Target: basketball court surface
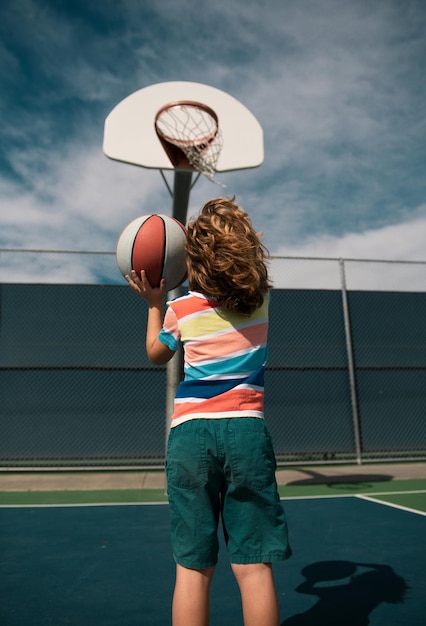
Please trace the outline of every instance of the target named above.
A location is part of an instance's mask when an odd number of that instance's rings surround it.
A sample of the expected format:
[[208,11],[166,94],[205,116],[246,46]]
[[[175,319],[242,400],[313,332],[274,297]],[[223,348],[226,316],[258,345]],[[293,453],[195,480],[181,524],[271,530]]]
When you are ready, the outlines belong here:
[[[7,625],[71,624],[85,626],[167,625],[171,623],[170,607],[174,576],[174,564],[169,544],[168,509],[163,489],[153,490],[1,492],[0,533],[2,580],[0,595],[0,623]],[[362,483],[344,482],[344,478],[320,484],[311,478],[314,473],[307,469],[307,478],[280,487],[289,524],[293,555],[288,561],[275,565],[275,573],[283,625],[418,626],[424,625],[426,576],[424,565],[425,545],[426,479],[370,481],[367,475]],[[238,590],[227,561],[224,544],[212,588],[211,625],[242,626]]]

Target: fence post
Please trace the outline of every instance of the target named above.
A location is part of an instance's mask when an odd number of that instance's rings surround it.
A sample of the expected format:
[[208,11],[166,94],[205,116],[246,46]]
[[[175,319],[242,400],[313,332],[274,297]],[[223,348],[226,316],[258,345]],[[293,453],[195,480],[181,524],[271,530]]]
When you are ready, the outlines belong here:
[[362,464],[362,456],[360,430],[355,374],[351,332],[350,319],[347,295],[346,279],[345,274],[344,261],[341,257],[339,260],[341,284],[342,300],[344,319],[346,344],[348,363],[351,399],[353,424],[355,444],[356,458],[358,464]]

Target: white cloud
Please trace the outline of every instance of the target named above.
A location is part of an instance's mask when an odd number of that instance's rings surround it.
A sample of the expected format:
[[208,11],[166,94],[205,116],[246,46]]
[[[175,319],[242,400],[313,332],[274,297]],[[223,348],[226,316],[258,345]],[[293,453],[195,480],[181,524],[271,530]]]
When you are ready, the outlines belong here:
[[359,233],[349,233],[341,237],[328,236],[312,237],[303,244],[278,248],[273,257],[293,257],[289,259],[274,259],[271,264],[271,275],[276,288],[311,288],[339,289],[341,281],[339,259],[350,260],[344,263],[348,289],[359,290],[426,291],[426,256],[424,243],[426,239],[426,204],[418,210],[424,215],[408,222]]
[[368,230],[362,233],[349,233],[341,237],[326,235],[311,238],[303,244],[283,246],[274,253],[278,256],[288,254],[299,256],[320,256],[325,257],[385,260],[407,260],[426,261],[426,204],[418,209],[419,218],[402,223],[391,225],[378,229]]
[[[105,157],[100,145],[87,145],[76,142],[62,150],[61,158],[37,147],[32,151],[14,155],[15,168],[26,181],[26,188],[11,180],[0,179],[0,196],[2,200],[0,219],[1,245],[0,282],[56,282],[73,283],[121,282],[114,256],[16,252],[6,250],[79,251],[98,251],[114,253],[117,240],[124,227],[137,216],[150,213],[172,214],[172,199],[159,172],[136,167],[110,160]],[[222,193],[222,189],[201,178],[193,192],[188,210],[188,216],[196,214],[207,196]],[[167,174],[168,183],[173,189],[173,174]],[[35,161],[43,164],[37,171],[31,166]]]
[[91,147],[76,143],[58,158],[58,154],[44,155],[43,172],[37,172],[31,165],[31,155],[27,153],[24,159],[15,158],[15,164],[27,183],[27,189],[12,181],[1,181],[0,193],[3,199],[4,210],[0,219],[3,245],[18,247],[32,247],[36,244],[56,249],[61,247],[93,249],[100,245],[109,243],[107,234],[124,225],[132,218],[143,212],[156,212],[156,202],[163,184],[158,173],[148,175],[145,170],[112,162],[103,155],[101,146]]

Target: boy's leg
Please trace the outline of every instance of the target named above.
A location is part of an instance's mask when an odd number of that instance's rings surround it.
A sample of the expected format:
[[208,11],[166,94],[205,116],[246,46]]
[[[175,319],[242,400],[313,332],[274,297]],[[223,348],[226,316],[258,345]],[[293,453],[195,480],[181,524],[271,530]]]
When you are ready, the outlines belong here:
[[215,569],[215,567],[203,569],[192,569],[186,568],[178,564],[176,567],[176,579],[172,609],[172,620],[173,626],[208,626],[209,622],[209,595],[211,583]]
[[233,563],[232,568],[238,584],[241,595],[244,620],[244,626],[279,626],[279,609],[271,563],[243,564],[237,564]]

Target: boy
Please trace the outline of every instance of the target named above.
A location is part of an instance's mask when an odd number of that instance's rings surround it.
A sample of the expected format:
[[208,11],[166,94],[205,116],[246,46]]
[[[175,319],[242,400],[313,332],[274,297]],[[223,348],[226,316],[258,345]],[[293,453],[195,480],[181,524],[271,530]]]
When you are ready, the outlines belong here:
[[197,218],[189,222],[186,244],[189,290],[187,294],[170,302],[163,321],[162,306],[166,287],[164,279],[158,288],[152,288],[143,272],[126,277],[132,289],[148,302],[146,346],[148,356],[154,364],[163,364],[170,360],[182,341],[184,350],[185,376],[177,390],[168,444],[166,466],[171,522],[171,536],[176,568],[176,581],[172,606],[173,626],[209,626],[209,591],[218,555],[218,523],[221,518],[231,566],[240,589],[245,626],[279,626],[279,611],[271,563],[290,557],[286,519],[278,495],[275,474],[276,464],[269,431],[263,419],[264,368],[267,354],[268,309],[270,285],[266,265],[266,252],[246,212],[230,198],[216,198],[206,203]]

